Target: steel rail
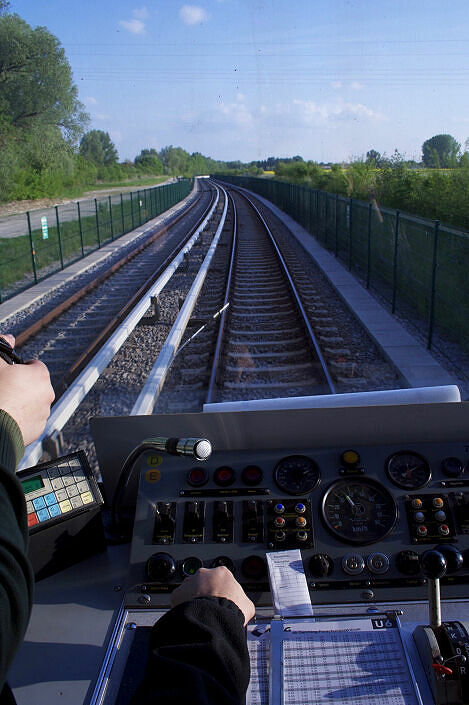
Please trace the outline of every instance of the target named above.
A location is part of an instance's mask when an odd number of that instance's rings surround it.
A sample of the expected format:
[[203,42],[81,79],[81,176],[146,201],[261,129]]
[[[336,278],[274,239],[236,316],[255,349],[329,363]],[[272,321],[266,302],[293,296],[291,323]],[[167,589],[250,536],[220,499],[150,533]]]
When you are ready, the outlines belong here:
[[19,465],[19,469],[27,468],[39,462],[43,452],[43,442],[62,430],[82,401],[98,380],[101,374],[124,344],[147,310],[150,302],[150,297],[159,293],[164,287],[183,261],[185,255],[195,243],[215,210],[219,199],[218,191],[220,187],[215,187],[217,191],[216,198],[211,210],[200,224],[198,230],[193,234],[191,239],[162,274],[145,296],[114,332],[62,396],[54,405],[44,430],[37,440],[28,446]]
[[[206,396],[206,404],[213,402],[215,391],[224,339],[225,324],[227,319],[227,311],[226,307],[221,316],[217,337],[211,373]],[[224,307],[229,301],[232,286],[232,278],[237,247],[238,224],[237,221],[237,212],[233,197],[228,191],[227,193],[233,209],[233,234],[229,270],[227,278],[225,295],[223,305]]]
[[153,285],[155,282],[170,263],[185,246],[206,216],[210,212],[217,194],[214,191],[210,202],[198,220],[188,232],[183,241],[178,244],[124,306],[113,318],[109,324],[103,329],[89,346],[73,364],[70,368],[64,379],[64,387],[68,387],[80,372],[88,363],[97,351],[109,338],[139,301]]
[[287,281],[302,322],[306,330],[308,339],[313,351],[317,358],[320,364],[322,373],[331,394],[337,394],[336,389],[333,381],[330,375],[325,361],[303,305],[299,294],[296,288],[286,262],[271,230],[262,214],[254,203],[245,192],[229,185],[229,187],[237,193],[248,202],[256,214],[266,231],[270,239],[278,258]]
[[155,404],[163,388],[169,370],[197,301],[208,271],[225,223],[228,204],[227,193],[223,187],[219,187],[225,195],[225,203],[219,225],[204,259],[176,320],[140,393],[131,411],[131,415],[147,415],[152,413]]
[[[143,242],[129,253],[121,258],[103,273],[81,288],[42,317],[16,335],[15,347],[20,348],[31,338],[56,319],[85,296],[99,286],[111,276],[154,242],[162,237],[194,208],[199,203],[205,192],[202,190],[197,198],[188,207],[178,214],[162,227],[158,229]],[[142,231],[142,235],[149,230],[153,230],[152,226]]]

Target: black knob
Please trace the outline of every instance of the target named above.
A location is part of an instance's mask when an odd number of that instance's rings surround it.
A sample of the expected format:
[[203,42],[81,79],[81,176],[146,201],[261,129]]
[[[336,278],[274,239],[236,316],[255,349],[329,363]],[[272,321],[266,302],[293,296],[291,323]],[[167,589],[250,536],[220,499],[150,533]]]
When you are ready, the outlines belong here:
[[417,552],[410,550],[406,550],[398,553],[396,557],[396,565],[399,571],[404,574],[409,576],[418,574],[420,571],[420,567],[419,556]]
[[451,573],[455,572],[462,568],[464,561],[463,556],[456,546],[449,544],[437,545],[434,550],[441,553],[444,557],[446,561],[447,565],[446,573]]
[[312,556],[309,562],[309,567],[311,574],[315,577],[319,578],[326,577],[331,574],[333,567],[333,561],[327,554],[319,553]]
[[243,575],[249,579],[258,579],[263,578],[266,574],[266,568],[264,560],[260,556],[252,555],[247,557],[243,560],[241,568]]
[[457,478],[464,474],[464,465],[462,461],[458,458],[454,457],[448,457],[442,460],[441,465],[442,471],[448,476],[453,478]]
[[175,562],[171,555],[167,553],[162,552],[151,555],[146,564],[146,570],[149,580],[157,582],[167,582],[174,574],[176,570]]
[[421,567],[423,573],[426,578],[435,580],[444,576],[447,568],[447,563],[443,554],[435,550],[428,550],[423,553],[420,559]]
[[234,563],[232,559],[226,556],[218,556],[218,557],[214,559],[211,565],[212,568],[223,566],[227,567],[233,574],[235,569]]

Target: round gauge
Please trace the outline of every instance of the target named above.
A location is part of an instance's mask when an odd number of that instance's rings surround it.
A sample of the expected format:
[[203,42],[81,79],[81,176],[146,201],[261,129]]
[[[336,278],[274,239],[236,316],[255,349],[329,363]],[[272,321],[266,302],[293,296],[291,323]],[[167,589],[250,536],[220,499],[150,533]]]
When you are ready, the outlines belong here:
[[320,472],[318,466],[313,460],[306,456],[298,455],[292,455],[284,458],[278,462],[274,470],[273,476],[276,483],[283,492],[293,495],[303,495],[308,493],[315,489],[319,482],[320,478]]
[[350,479],[342,479],[331,485],[323,497],[321,510],[323,519],[329,531],[339,539],[348,543],[359,544],[370,544],[381,540],[387,536],[393,529],[397,519],[397,506],[391,494],[380,484],[372,480]]
[[385,464],[386,471],[389,478],[395,485],[403,489],[410,490],[415,490],[423,487],[428,484],[431,478],[431,469],[426,459],[418,453],[411,451],[399,451],[388,458]]

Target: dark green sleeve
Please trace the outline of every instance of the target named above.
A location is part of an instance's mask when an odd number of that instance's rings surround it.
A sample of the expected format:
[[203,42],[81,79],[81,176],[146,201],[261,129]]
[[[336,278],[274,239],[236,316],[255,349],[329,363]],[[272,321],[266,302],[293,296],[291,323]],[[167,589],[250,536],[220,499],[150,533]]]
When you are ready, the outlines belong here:
[[24,452],[24,447],[21,432],[15,421],[5,412],[0,409],[0,693],[5,681],[8,669],[24,636],[31,611],[33,596],[33,572],[27,556],[28,532],[24,494],[15,473],[18,464]]

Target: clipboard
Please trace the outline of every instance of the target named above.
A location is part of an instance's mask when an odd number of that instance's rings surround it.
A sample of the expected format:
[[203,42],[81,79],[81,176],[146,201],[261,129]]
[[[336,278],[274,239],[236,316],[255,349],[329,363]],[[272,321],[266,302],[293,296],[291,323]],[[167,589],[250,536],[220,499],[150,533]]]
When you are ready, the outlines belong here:
[[382,705],[423,705],[402,637],[398,616],[382,615],[333,621],[307,618],[278,618],[271,621],[270,634],[269,705],[352,705],[368,705],[373,702]]

